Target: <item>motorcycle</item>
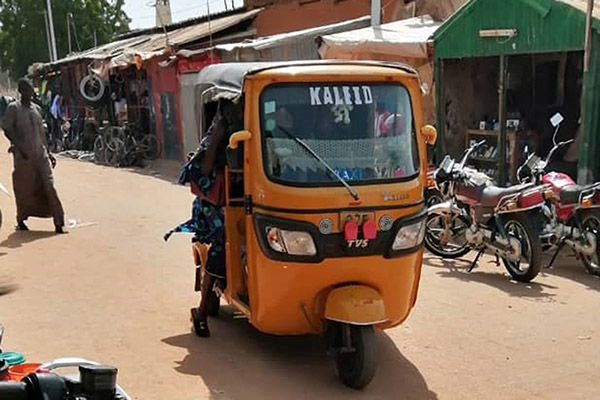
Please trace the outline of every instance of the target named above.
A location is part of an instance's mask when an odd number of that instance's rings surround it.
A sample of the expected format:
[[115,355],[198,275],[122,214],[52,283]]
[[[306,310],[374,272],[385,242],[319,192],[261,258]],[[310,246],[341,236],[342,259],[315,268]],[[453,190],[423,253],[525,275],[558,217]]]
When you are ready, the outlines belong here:
[[[93,400],[97,399],[108,400],[133,400],[117,383],[117,368],[81,358],[60,358],[41,365],[34,371],[19,380],[11,376],[11,368],[8,368],[5,361],[0,361],[0,399],[23,400]],[[60,375],[56,371],[60,369],[67,369],[78,368],[79,375]],[[0,325],[0,344],[2,339],[4,329]]]
[[556,114],[551,121],[555,129],[553,137],[553,147],[548,154],[545,161],[534,153],[529,155],[524,165],[516,172],[520,182],[529,182],[548,185],[544,195],[546,202],[544,213],[546,217],[545,232],[553,237],[555,251],[547,268],[552,267],[558,255],[565,245],[571,248],[588,272],[593,275],[600,276],[600,248],[598,244],[600,237],[600,182],[584,186],[577,185],[571,177],[564,173],[551,171],[551,164],[556,154],[562,149],[573,143],[574,139],[558,142],[556,138],[563,119],[560,114]]
[[435,173],[436,186],[445,201],[429,207],[426,225],[425,246],[431,253],[444,258],[456,258],[464,256],[472,250],[479,251],[467,271],[472,272],[483,252],[488,252],[502,259],[509,274],[517,281],[528,282],[535,278],[540,270],[541,245],[540,232],[543,220],[541,209],[544,203],[542,188],[529,183],[506,188],[497,187],[489,176],[465,166],[471,154],[486,142],[482,141],[472,145],[465,153],[459,164],[447,155]]

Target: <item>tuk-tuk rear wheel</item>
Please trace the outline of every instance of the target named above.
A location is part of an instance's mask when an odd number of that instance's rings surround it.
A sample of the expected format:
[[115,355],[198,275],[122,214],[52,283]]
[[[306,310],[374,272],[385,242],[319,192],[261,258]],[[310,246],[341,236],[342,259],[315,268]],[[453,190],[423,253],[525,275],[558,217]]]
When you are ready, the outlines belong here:
[[377,357],[376,338],[374,330],[372,326],[361,326],[337,323],[330,328],[335,329],[335,339],[332,341],[340,347],[336,349],[336,365],[339,378],[346,385],[355,389],[361,389],[367,386],[374,378],[377,367]]

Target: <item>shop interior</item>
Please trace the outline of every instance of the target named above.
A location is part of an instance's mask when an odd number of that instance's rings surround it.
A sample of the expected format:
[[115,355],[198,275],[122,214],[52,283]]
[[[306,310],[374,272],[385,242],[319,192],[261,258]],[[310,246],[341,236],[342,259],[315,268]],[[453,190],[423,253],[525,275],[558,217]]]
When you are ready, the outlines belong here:
[[[528,54],[501,57],[486,57],[443,61],[443,102],[439,105],[444,107],[444,139],[445,152],[459,159],[462,153],[472,143],[486,140],[485,144],[469,159],[469,165],[487,174],[501,184],[515,184],[517,167],[524,162],[527,155],[532,152],[545,157],[552,146],[553,127],[550,122],[550,117],[559,112],[564,118],[557,135],[558,141],[576,138],[580,117],[580,104],[583,70],[583,52],[564,52],[560,53]],[[555,158],[552,169],[564,172],[576,179],[577,152],[578,140]],[[500,163],[498,142],[500,135],[501,105],[505,107],[506,139],[506,158],[504,163]],[[505,73],[503,78],[500,69],[503,60]],[[505,176],[501,177],[500,168],[504,168]],[[501,90],[503,80],[505,90]]]

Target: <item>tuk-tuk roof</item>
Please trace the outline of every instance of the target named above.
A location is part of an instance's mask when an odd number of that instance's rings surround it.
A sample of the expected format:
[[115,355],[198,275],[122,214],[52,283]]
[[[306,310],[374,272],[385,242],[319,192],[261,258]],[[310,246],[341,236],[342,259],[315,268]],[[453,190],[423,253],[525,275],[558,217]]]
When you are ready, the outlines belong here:
[[[206,67],[199,73],[197,84],[198,91],[205,98],[204,101],[213,101],[221,97],[234,99],[240,96],[243,90],[244,81],[247,76],[256,74],[264,71],[288,67],[309,66],[319,66],[326,65],[330,66],[343,65],[369,66],[376,67],[386,67],[401,70],[406,73],[416,75],[417,73],[413,68],[405,64],[399,63],[368,61],[321,60],[316,60],[312,61],[270,62],[234,63],[223,63],[210,65]],[[207,93],[212,93],[213,95],[206,99]]]

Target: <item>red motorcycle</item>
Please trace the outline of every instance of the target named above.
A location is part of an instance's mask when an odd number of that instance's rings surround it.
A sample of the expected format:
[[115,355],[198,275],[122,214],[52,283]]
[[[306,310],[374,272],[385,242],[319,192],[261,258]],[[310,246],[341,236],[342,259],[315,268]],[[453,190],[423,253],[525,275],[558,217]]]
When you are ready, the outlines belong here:
[[425,246],[431,253],[446,258],[455,258],[463,256],[472,250],[477,250],[478,254],[470,266],[469,271],[474,268],[483,252],[491,253],[502,259],[507,270],[516,281],[528,282],[535,278],[540,271],[541,259],[541,248],[540,229],[543,218],[541,210],[544,203],[542,187],[536,187],[533,183],[504,188],[496,186],[488,176],[465,166],[467,160],[474,151],[486,142],[482,141],[471,146],[458,164],[447,155],[435,173],[436,186],[445,201],[429,207],[426,227]]
[[550,163],[559,151],[574,142],[573,139],[557,143],[556,138],[563,117],[557,114],[554,118],[555,124],[555,132],[553,138],[554,146],[544,161],[535,154],[530,155],[525,163],[518,171],[519,181],[526,182],[541,183],[547,185],[544,194],[547,202],[543,212],[547,218],[544,231],[548,235],[552,235],[556,250],[548,266],[551,267],[559,253],[565,245],[572,249],[590,274],[600,276],[600,249],[598,245],[600,238],[600,183],[583,186],[577,185],[572,178],[562,172],[548,172]]

